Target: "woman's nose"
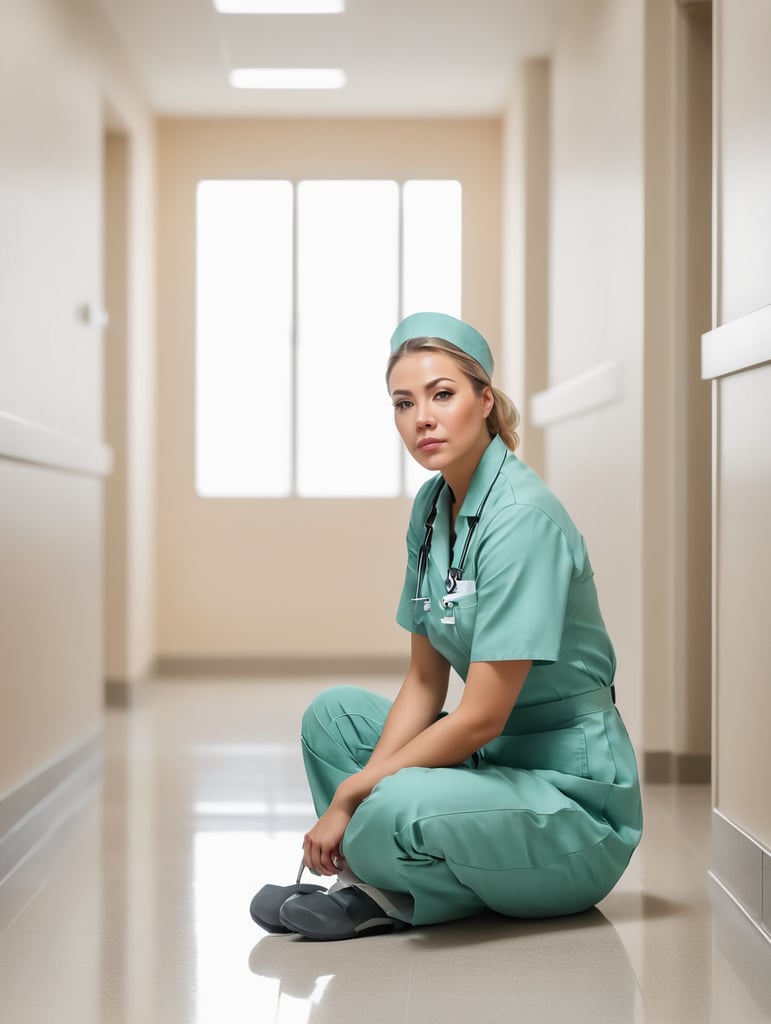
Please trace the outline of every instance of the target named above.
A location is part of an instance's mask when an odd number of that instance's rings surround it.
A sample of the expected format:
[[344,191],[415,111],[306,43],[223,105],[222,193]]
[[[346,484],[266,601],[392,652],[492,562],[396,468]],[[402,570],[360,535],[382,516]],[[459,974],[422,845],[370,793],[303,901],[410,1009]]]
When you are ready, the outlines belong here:
[[417,418],[417,425],[424,428],[433,424],[434,421],[430,409],[420,409]]

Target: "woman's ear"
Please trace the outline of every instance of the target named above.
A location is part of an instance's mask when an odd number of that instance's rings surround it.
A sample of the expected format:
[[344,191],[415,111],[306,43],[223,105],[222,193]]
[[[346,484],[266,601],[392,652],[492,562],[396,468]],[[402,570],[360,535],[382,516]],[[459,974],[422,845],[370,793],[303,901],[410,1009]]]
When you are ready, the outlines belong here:
[[494,395],[491,387],[485,387],[482,393],[482,409],[484,418],[488,417],[494,405]]

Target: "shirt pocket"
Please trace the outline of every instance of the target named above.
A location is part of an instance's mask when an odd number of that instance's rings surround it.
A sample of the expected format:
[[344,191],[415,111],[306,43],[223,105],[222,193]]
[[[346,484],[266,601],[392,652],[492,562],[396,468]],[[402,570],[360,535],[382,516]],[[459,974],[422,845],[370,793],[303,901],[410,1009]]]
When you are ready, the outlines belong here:
[[443,628],[454,630],[459,641],[470,653],[475,629],[477,609],[477,593],[458,595],[449,595],[442,599],[442,608],[441,613],[443,618],[454,619],[454,625],[449,623],[443,623]]

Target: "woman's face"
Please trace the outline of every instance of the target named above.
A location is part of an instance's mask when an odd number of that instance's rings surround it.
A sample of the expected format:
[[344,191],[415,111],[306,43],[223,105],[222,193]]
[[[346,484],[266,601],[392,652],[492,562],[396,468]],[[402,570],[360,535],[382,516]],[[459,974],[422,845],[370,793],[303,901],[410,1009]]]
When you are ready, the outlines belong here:
[[395,423],[406,448],[421,466],[429,470],[470,478],[490,440],[485,419],[494,405],[491,388],[485,388],[481,395],[477,394],[471,381],[462,371],[450,354],[437,351],[424,350],[405,354],[393,367],[388,383],[394,407]]

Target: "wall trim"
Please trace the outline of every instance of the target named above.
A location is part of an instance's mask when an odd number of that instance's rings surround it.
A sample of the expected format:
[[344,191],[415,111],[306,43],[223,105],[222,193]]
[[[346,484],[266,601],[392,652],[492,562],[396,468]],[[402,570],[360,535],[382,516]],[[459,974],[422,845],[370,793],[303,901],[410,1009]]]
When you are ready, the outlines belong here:
[[702,335],[702,379],[713,379],[749,369],[771,361],[771,305],[767,305],[749,314],[714,329]]
[[733,900],[764,936],[771,942],[771,852],[732,822],[717,808],[712,809],[712,850],[710,876]]
[[161,656],[156,659],[155,676],[162,678],[171,678],[213,676],[224,676],[229,678],[254,677],[261,678],[275,676],[282,678],[289,676],[352,676],[393,675],[403,676],[407,667],[407,658],[399,656],[345,657],[320,656],[316,657],[231,657]]
[[531,396],[529,420],[532,425],[539,427],[549,426],[553,423],[589,412],[612,403],[618,399],[621,389],[620,363],[615,360],[610,360],[545,390]]
[[112,472],[113,460],[112,449],[104,443],[85,440],[0,410],[0,458],[26,462],[88,476],[107,477]]
[[101,778],[102,750],[102,730],[100,728],[67,752],[42,767],[25,781],[0,798],[0,884],[32,853],[93,795],[94,788]]
[[711,780],[711,754],[677,753],[670,751],[643,751],[643,779],[646,784],[708,784]]

